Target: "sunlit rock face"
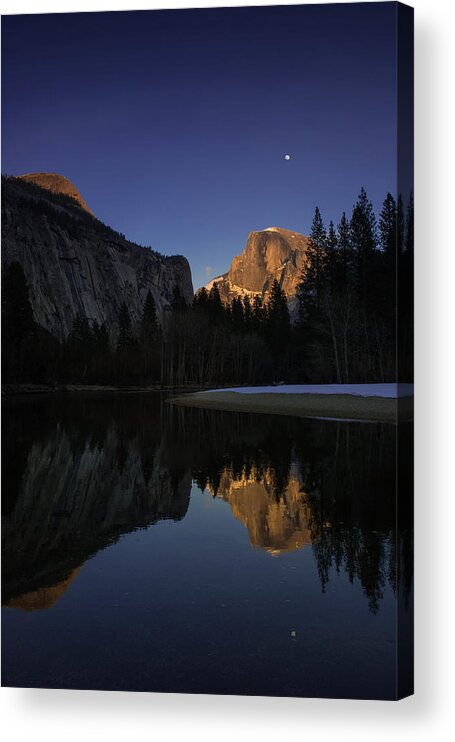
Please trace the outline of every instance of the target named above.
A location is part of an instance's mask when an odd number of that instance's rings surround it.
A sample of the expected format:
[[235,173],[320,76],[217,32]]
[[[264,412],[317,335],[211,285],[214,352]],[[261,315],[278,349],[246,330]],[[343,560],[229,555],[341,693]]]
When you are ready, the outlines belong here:
[[77,189],[69,179],[61,175],[53,173],[48,173],[38,172],[23,175],[18,177],[22,180],[33,183],[41,187],[54,193],[67,195],[73,199],[86,211],[93,216],[93,213],[86,203]]
[[235,477],[230,470],[226,469],[222,472],[220,484],[217,495],[228,502],[235,517],[246,527],[252,546],[263,548],[275,555],[296,550],[311,544],[310,519],[310,511],[297,472],[292,467],[287,483],[282,492],[278,492],[272,471],[268,469],[260,473],[254,467],[248,474],[244,473],[241,477]]
[[302,271],[306,268],[309,239],[299,233],[276,227],[269,228],[249,234],[246,246],[241,255],[235,257],[228,272],[214,279],[205,287],[209,290],[216,281],[223,300],[230,301],[236,296],[247,294],[251,296],[266,296],[275,278],[290,300],[295,295],[298,284],[302,281]]
[[193,292],[190,268],[187,260],[182,256],[165,257],[150,249],[141,247],[129,241],[94,218],[77,190],[65,177],[45,174],[35,174],[22,178],[11,178],[3,181],[2,198],[2,260],[3,266],[17,260],[23,268],[29,287],[35,321],[61,339],[65,338],[71,330],[76,315],[107,324],[112,336],[116,336],[118,312],[123,301],[127,304],[133,323],[138,322],[142,314],[147,292],[151,291],[155,301],[159,318],[169,309],[176,285],[187,302],[192,302]]

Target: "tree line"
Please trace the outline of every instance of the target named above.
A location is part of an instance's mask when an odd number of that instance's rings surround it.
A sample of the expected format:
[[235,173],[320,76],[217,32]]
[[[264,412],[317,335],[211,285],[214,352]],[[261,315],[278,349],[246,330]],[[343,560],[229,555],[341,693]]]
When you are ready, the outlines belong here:
[[337,226],[331,221],[326,229],[319,208],[315,209],[305,266],[295,299],[291,318],[288,300],[278,281],[274,280],[266,296],[239,296],[224,304],[216,282],[209,291],[201,288],[189,305],[176,287],[171,302],[160,323],[151,291],[147,294],[140,322],[133,325],[126,303],[122,304],[118,316],[103,324],[76,315],[70,335],[61,343],[35,323],[25,276],[19,263],[12,263],[2,273],[3,380],[8,382],[77,383],[179,387],[274,383],[350,383],[407,380],[412,378],[413,201],[411,197],[405,211],[401,197],[397,201],[387,193],[378,221],[366,193],[362,188],[349,220],[344,212]]
[[366,382],[409,381],[412,377],[413,297],[413,200],[411,195],[405,212],[401,195],[397,202],[389,192],[385,199],[377,222],[371,201],[362,187],[350,219],[343,213],[337,227],[331,221],[326,231],[319,209],[316,208],[310,234],[307,269],[297,291],[298,317],[296,328],[297,344],[303,354],[297,366],[305,369],[310,380],[344,383]]

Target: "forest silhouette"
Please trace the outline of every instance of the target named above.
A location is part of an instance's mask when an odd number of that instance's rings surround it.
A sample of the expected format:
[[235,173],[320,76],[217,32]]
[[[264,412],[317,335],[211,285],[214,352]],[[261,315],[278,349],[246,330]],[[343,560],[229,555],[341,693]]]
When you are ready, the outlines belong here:
[[170,305],[159,322],[152,293],[147,293],[140,322],[133,325],[127,305],[122,303],[118,315],[101,324],[77,315],[69,335],[62,343],[34,321],[30,292],[21,266],[16,261],[5,268],[2,275],[2,307],[3,381],[8,383],[93,384],[125,386],[190,387],[274,383],[335,383],[406,382],[412,379],[413,293],[413,204],[412,195],[405,209],[401,195],[396,202],[390,192],[385,198],[378,219],[363,187],[349,219],[343,212],[336,228],[331,220],[326,230],[319,208],[315,210],[305,268],[297,291],[294,316],[290,316],[288,299],[276,279],[265,297],[235,297],[230,304],[223,304],[215,281],[210,291],[200,288],[190,306],[176,288]]

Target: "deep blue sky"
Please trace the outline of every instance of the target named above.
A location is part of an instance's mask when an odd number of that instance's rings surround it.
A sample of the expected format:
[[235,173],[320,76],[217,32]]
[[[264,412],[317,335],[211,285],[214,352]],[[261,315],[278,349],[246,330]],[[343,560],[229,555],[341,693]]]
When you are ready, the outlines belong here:
[[395,193],[396,3],[386,3],[199,10],[17,16],[2,18],[2,171],[16,175],[33,171],[59,172],[72,180],[97,216],[132,239],[167,254],[182,253],[190,260],[195,288],[228,268],[233,256],[242,251],[249,231],[276,225],[308,233],[315,205],[320,206],[324,219],[337,221],[343,209],[349,212],[362,184],[378,209],[387,190]]

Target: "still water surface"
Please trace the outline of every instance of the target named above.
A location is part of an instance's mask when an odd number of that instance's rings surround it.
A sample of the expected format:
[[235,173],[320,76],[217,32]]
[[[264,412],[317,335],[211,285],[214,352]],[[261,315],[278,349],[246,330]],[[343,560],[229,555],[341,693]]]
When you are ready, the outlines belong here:
[[7,399],[3,404],[3,684],[11,686],[265,695],[393,698],[396,694],[396,626],[397,594],[406,602],[411,589],[411,567],[406,558],[411,532],[405,518],[396,532],[395,463],[396,427],[377,424],[343,423],[171,407],[163,395],[157,394],[76,395]]

